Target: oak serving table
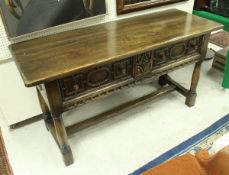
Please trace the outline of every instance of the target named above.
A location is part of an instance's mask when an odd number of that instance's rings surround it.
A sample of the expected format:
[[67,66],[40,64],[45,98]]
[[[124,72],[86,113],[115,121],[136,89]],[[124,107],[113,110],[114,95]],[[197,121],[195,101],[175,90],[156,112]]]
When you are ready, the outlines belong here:
[[[48,129],[52,134],[58,145],[63,156],[65,164],[69,165],[73,163],[73,157],[71,149],[68,142],[67,135],[96,123],[100,122],[119,113],[138,105],[175,90],[186,97],[186,104],[190,107],[194,105],[196,97],[196,90],[202,61],[206,53],[210,33],[215,30],[222,28],[222,25],[201,18],[175,9],[165,11],[106,23],[75,30],[69,31],[11,45],[10,48],[18,68],[26,86],[29,87],[36,86],[40,103],[44,116],[45,123]],[[72,125],[65,127],[62,118],[62,113],[97,98],[136,84],[149,79],[153,77],[159,78],[160,89],[140,98],[120,105],[112,109],[102,113],[94,117]],[[190,89],[186,89],[169,77],[168,73],[173,70],[195,63]]]

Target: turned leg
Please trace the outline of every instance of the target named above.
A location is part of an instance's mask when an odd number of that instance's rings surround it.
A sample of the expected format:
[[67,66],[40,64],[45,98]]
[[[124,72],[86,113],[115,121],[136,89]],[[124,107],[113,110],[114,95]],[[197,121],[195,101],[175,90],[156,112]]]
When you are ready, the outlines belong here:
[[44,121],[46,126],[47,130],[49,130],[48,126],[48,122],[52,122],[52,118],[49,110],[47,105],[44,100],[44,99],[41,94],[41,93],[37,88],[37,91],[38,97],[42,112],[43,112]]
[[159,85],[161,86],[165,86],[167,83],[167,79],[165,78],[169,75],[166,74],[161,76],[160,75],[158,82]]
[[67,166],[73,163],[73,157],[72,153],[68,140],[65,126],[64,125],[62,117],[63,110],[61,93],[59,88],[59,84],[58,81],[55,81],[45,84],[45,89],[47,94],[47,98],[49,103],[49,107],[52,119],[52,122],[48,123],[49,128],[53,136],[59,147],[64,160],[65,165]]
[[53,117],[54,126],[55,130],[56,140],[57,142],[63,157],[64,162],[66,166],[67,166],[73,163],[73,157],[71,149],[69,145],[66,130],[63,121],[62,117],[61,115],[57,117]]
[[200,75],[201,64],[202,62],[200,61],[196,63],[193,73],[192,77],[191,86],[191,87],[188,93],[186,98],[186,102],[185,102],[187,106],[191,107],[195,105],[195,103],[197,95],[196,90],[198,83]]

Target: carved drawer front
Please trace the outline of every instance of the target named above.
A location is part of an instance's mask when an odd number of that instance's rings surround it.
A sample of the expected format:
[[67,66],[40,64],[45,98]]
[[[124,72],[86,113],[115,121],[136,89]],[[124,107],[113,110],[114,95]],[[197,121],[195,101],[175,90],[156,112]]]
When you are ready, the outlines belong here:
[[135,56],[133,57],[134,63],[134,68],[135,76],[139,76],[150,72],[152,71],[152,66],[153,62],[152,57],[153,59],[153,51],[149,51]]
[[159,66],[163,64],[164,63],[170,62],[170,61],[178,59],[184,57],[186,54],[187,56],[187,43],[185,42],[181,43],[177,43],[173,45],[166,47],[155,50],[155,52],[153,60],[153,66]]
[[59,79],[60,88],[63,100],[68,100],[78,96],[87,91],[92,90],[99,87],[104,86],[111,84],[115,81],[120,81],[127,78],[132,76],[132,60],[129,58],[123,60],[112,63],[108,65],[103,66],[82,72],[75,75],[64,78],[60,80]]
[[199,38],[194,38],[190,40],[189,39],[188,46],[188,52],[189,54],[197,52],[200,52],[200,45],[201,47],[203,37],[197,37]]
[[166,48],[161,48],[155,51],[154,53],[153,62],[153,66],[158,65],[160,65],[166,62],[168,58],[169,52],[169,48],[165,47]]
[[63,79],[59,81],[61,91],[63,99],[66,99],[70,97],[75,96],[79,93],[84,91],[85,89],[84,83],[83,74],[79,74],[77,75],[71,76]]
[[170,47],[169,54],[170,59],[175,59],[183,57],[186,53],[186,43],[179,43],[177,44],[176,44]]
[[157,49],[143,53],[132,57],[134,61],[134,73],[135,77],[141,76],[151,72],[151,71],[161,67],[162,66],[170,62],[173,62],[177,60],[184,59],[191,55],[200,53],[203,37],[204,36],[200,36],[200,37],[193,38],[183,42],[172,44],[168,46]]
[[132,76],[132,62],[131,58],[130,58],[120,61],[114,63],[113,66],[114,74],[114,78],[115,80],[118,79],[125,77]]
[[108,82],[111,80],[111,68],[109,66],[105,66],[103,67],[97,68],[91,71],[90,70],[86,76],[87,77],[87,81],[86,82],[88,87],[96,87]]

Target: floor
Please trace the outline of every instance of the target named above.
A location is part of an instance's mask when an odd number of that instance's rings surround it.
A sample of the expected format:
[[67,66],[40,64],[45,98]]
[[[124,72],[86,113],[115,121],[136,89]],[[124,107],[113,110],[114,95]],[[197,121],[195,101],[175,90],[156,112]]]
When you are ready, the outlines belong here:
[[[125,175],[130,173],[137,169],[159,155],[206,128],[219,119],[229,113],[229,91],[221,88],[222,73],[211,68],[212,61],[206,61],[203,65],[200,82],[198,88],[198,97],[195,107],[189,108],[184,104],[185,98],[177,92],[172,93],[129,111],[109,120],[79,132],[69,138],[75,161],[73,165],[65,167],[58,149],[50,134],[46,129],[42,121],[37,122],[22,128],[14,130],[9,130],[3,120],[3,116],[0,117],[1,126],[3,130],[3,134],[7,148],[9,159],[15,175],[48,175],[52,174],[59,175]],[[113,105],[119,102],[134,98],[152,89],[156,84],[152,83],[143,85],[120,92],[99,101],[95,103],[91,103],[80,108],[65,114],[64,121],[67,125],[74,121],[83,120],[85,116],[89,116]],[[193,65],[179,70],[171,74],[178,82],[189,88]]]
[[[41,110],[39,107],[39,103],[36,92],[36,88],[25,88],[23,81],[17,68],[16,65],[13,60],[7,62],[2,64],[0,62],[0,82],[4,82],[5,83],[1,83],[0,90],[0,109],[2,112],[5,117],[6,115],[5,122],[8,126],[19,122],[34,116],[41,114]],[[25,106],[21,105],[21,99],[23,99],[23,103],[27,105],[25,110]],[[14,110],[12,110],[12,106],[14,106]],[[14,87],[17,85],[17,88]],[[6,92],[10,92],[11,93],[6,93]]]

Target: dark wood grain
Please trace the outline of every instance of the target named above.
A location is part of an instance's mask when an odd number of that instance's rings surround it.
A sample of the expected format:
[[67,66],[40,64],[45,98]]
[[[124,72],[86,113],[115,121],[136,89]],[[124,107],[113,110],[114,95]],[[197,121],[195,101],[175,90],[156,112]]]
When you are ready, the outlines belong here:
[[178,10],[173,9],[160,13],[151,14],[107,23],[71,31],[61,33],[37,39],[14,44],[10,46],[11,51],[26,86],[32,86],[65,77],[86,68],[90,68],[109,63],[126,57],[145,52],[154,48],[158,48],[164,45],[186,40],[189,38],[208,33],[214,30],[222,28],[222,25],[204,19]]

